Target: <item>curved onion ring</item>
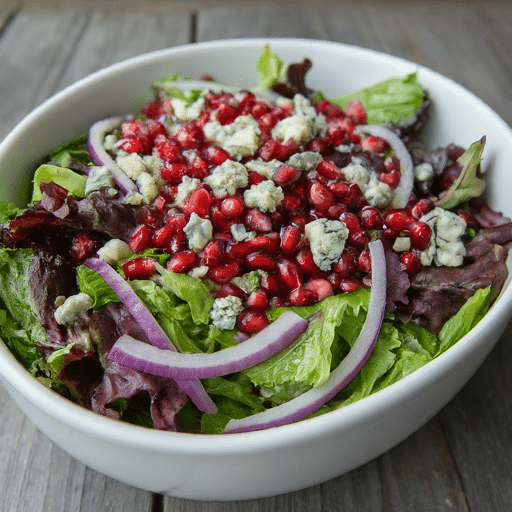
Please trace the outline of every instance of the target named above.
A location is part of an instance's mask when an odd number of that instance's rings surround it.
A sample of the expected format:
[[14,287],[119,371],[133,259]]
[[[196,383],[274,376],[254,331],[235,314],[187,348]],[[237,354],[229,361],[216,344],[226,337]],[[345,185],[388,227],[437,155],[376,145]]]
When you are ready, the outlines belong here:
[[258,430],[280,426],[300,420],[317,410],[348,384],[359,372],[370,356],[372,352],[378,337],[384,314],[386,302],[386,274],[384,249],[381,241],[377,240],[369,243],[372,268],[372,285],[367,316],[359,336],[348,354],[331,374],[324,383],[281,405],[242,419],[230,420],[224,429],[224,433],[237,433]]
[[395,190],[394,198],[389,208],[398,209],[405,208],[409,200],[414,184],[414,168],[411,156],[405,145],[399,137],[392,130],[380,125],[359,125],[354,129],[355,133],[362,134],[362,133],[378,137],[384,140],[388,143],[400,162],[401,177],[399,185]]
[[[110,286],[132,315],[146,335],[151,343],[160,348],[177,351],[163,330],[146,307],[140,300],[129,284],[107,263],[97,258],[89,258],[83,263],[89,268],[97,272]],[[216,414],[217,408],[198,380],[181,380],[175,379],[176,383],[190,398],[201,411]]]
[[185,379],[200,379],[226,375],[232,373],[238,372],[253,366],[277,354],[293,342],[308,327],[308,322],[292,311],[286,311],[276,320],[259,332],[247,340],[237,345],[212,353],[179,353],[160,349],[126,335],[120,337],[113,346],[108,355],[109,359],[125,366],[158,376]]
[[134,183],[119,167],[103,147],[103,142],[105,135],[119,126],[129,116],[119,116],[105,119],[94,123],[89,130],[87,146],[92,159],[97,165],[106,166],[114,177],[115,181],[124,193],[139,191]]

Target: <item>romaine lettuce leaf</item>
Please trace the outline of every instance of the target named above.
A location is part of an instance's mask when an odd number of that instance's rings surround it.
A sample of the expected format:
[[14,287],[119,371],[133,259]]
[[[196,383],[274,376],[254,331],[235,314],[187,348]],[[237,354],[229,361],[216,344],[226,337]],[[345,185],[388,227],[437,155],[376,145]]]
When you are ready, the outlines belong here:
[[98,273],[90,269],[84,265],[82,265],[77,268],[77,277],[80,291],[90,296],[94,300],[92,309],[96,310],[108,303],[113,302],[120,302],[120,299],[114,291]]
[[270,45],[266,44],[257,62],[257,71],[259,75],[259,82],[258,87],[264,89],[269,89],[276,83],[282,80],[286,80],[288,65],[283,62],[281,58],[270,50]]
[[330,98],[331,102],[336,104],[343,108],[352,101],[357,100],[361,101],[366,111],[369,124],[396,124],[413,117],[416,113],[422,103],[425,93],[424,88],[417,82],[417,73],[411,73],[402,78],[392,78],[341,97],[334,98]]
[[75,164],[83,166],[87,165],[91,162],[91,158],[87,148],[87,143],[88,135],[82,135],[53,150],[48,156],[49,162],[64,167],[69,167]]
[[0,201],[0,225],[7,223],[18,215],[23,211],[18,208],[10,202],[4,201]]

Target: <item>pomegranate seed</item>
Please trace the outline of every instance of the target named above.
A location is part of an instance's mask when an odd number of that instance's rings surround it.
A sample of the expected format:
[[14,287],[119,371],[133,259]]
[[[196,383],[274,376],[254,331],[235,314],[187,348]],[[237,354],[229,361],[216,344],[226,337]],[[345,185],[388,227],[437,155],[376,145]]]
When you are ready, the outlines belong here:
[[270,232],[272,229],[272,224],[271,219],[269,215],[262,212],[258,209],[251,209],[247,211],[244,221],[244,224],[247,230],[251,231],[252,230],[261,233]]
[[127,261],[122,267],[123,272],[125,276],[128,280],[145,280],[150,279],[155,272],[155,260],[152,258],[138,258]]
[[188,174],[190,177],[195,178],[202,179],[206,178],[209,174],[209,166],[206,160],[199,156],[195,156],[192,160]]
[[338,290],[342,293],[347,293],[355,291],[360,288],[361,284],[359,280],[357,278],[353,277],[345,277],[347,278],[342,278],[338,285]]
[[266,273],[262,276],[260,280],[260,284],[261,288],[265,290],[269,295],[279,293],[281,290],[281,286],[277,277],[273,274]]
[[251,294],[246,301],[246,305],[251,308],[260,309],[264,310],[268,309],[270,305],[269,302],[268,295],[265,291],[260,289],[253,292]]
[[275,159],[279,160],[283,153],[283,148],[281,143],[273,139],[269,139],[261,146],[258,152],[258,156],[265,161],[269,161]]
[[370,253],[368,249],[364,249],[366,250],[361,251],[357,260],[357,269],[362,272],[369,273],[371,272],[371,260]]
[[204,247],[202,257],[201,259],[203,264],[211,267],[216,265],[220,263],[226,254],[226,245],[225,241],[221,240],[212,240]]
[[164,215],[162,211],[156,208],[151,207],[144,212],[143,219],[144,223],[150,227],[155,229],[161,226]]
[[145,225],[140,225],[134,232],[130,238],[129,243],[131,249],[135,252],[141,252],[149,248],[152,242],[153,231],[149,227]]
[[166,220],[166,224],[170,226],[173,230],[175,232],[182,230],[188,222],[188,218],[186,214],[182,212],[180,212],[176,209],[171,209],[168,213]]
[[185,273],[191,270],[195,265],[197,260],[197,256],[193,251],[189,250],[184,250],[173,255],[170,259],[167,264],[167,269],[174,272],[179,273]]
[[280,235],[276,232],[270,232],[270,233],[258,236],[252,239],[247,242],[251,247],[253,252],[260,250],[262,250],[269,254],[277,255],[279,253],[280,245]]
[[230,158],[229,153],[223,149],[215,146],[210,146],[205,149],[205,155],[211,165],[216,166],[220,165],[224,162]]
[[371,237],[367,231],[362,228],[351,233],[349,232],[348,242],[358,249],[363,250],[366,246],[371,240]]
[[384,222],[382,216],[380,212],[377,208],[370,206],[365,206],[361,211],[359,215],[361,220],[361,224],[364,228],[369,229],[382,229]]
[[148,104],[143,108],[141,112],[147,117],[153,119],[158,119],[161,115],[165,113],[161,102],[159,101],[153,101]]
[[343,278],[350,277],[355,273],[357,266],[356,259],[353,253],[349,249],[345,248],[342,253],[338,262],[334,265],[333,269],[337,274]]
[[332,193],[323,185],[319,183],[313,183],[310,189],[309,195],[309,199],[312,205],[316,208],[320,210],[326,210],[334,204],[334,197]]
[[153,245],[156,247],[163,248],[167,247],[170,243],[174,235],[174,231],[172,227],[167,225],[156,230],[153,236]]
[[346,115],[351,118],[351,119],[356,125],[361,124],[367,124],[367,115],[365,110],[362,104],[359,100],[354,100],[347,104],[344,109]]
[[200,217],[204,218],[208,216],[210,212],[209,210],[212,200],[210,193],[206,189],[199,187],[194,190],[187,198],[184,207],[185,211],[190,214],[194,212]]
[[389,156],[384,159],[384,167],[387,172],[398,171],[400,167],[400,165],[398,159],[393,155],[394,156]]
[[317,165],[316,170],[318,173],[324,176],[329,179],[334,180],[340,179],[342,176],[340,169],[331,161],[327,160],[323,160]]
[[327,213],[327,217],[334,220],[338,220],[342,214],[346,212],[347,211],[347,207],[345,204],[339,203],[328,208]]
[[417,272],[419,269],[421,264],[420,257],[419,253],[412,251],[405,251],[400,257],[400,261],[404,266],[406,272],[410,274]]
[[293,214],[299,212],[302,206],[302,201],[298,196],[291,194],[285,196],[281,204],[281,205],[289,214]]
[[326,279],[320,278],[318,279],[313,279],[307,282],[305,286],[306,289],[313,291],[315,298],[317,302],[322,300],[333,295],[333,287],[331,283]]
[[313,290],[301,287],[298,287],[291,291],[288,297],[288,304],[292,306],[307,306],[315,303],[316,299],[316,296]]
[[281,233],[281,249],[283,253],[291,254],[295,251],[301,239],[301,232],[299,228],[293,225],[289,225],[284,227]]
[[396,231],[402,231],[407,230],[413,221],[413,219],[409,213],[405,210],[397,209],[393,209],[386,212],[384,219],[387,227],[392,229]]
[[263,270],[267,272],[274,270],[276,263],[274,258],[268,254],[261,251],[248,254],[246,258],[246,264],[248,269],[253,270],[259,269]]
[[215,116],[217,120],[221,125],[225,125],[229,124],[233,122],[237,116],[237,113],[235,109],[229,105],[225,104],[221,104],[217,110]]
[[357,211],[361,209],[368,204],[357,183],[351,183],[348,187],[348,192],[344,199],[347,205],[350,210],[357,210]]
[[288,259],[281,257],[277,261],[277,270],[278,276],[281,281],[288,289],[292,290],[302,285],[302,275],[301,271],[297,265]]
[[148,155],[151,153],[152,145],[148,137],[140,137],[136,139],[130,139],[126,140],[119,145],[119,149],[120,149],[128,153],[135,153],[139,154]]
[[295,256],[297,263],[302,271],[307,274],[312,275],[321,273],[319,268],[314,261],[313,254],[309,248],[304,248],[297,252]]
[[247,241],[243,241],[237,243],[229,244],[226,249],[226,253],[227,257],[231,260],[239,260],[244,258],[253,251],[251,245]]
[[399,184],[401,179],[401,174],[397,171],[390,171],[392,172],[384,173],[379,173],[378,176],[379,181],[380,181],[386,184],[391,188],[393,189],[393,190],[397,188]]
[[81,262],[93,255],[96,249],[96,242],[87,234],[83,233],[78,235],[73,238],[71,245],[71,255],[76,262]]
[[353,232],[360,229],[361,227],[359,219],[354,213],[349,212],[345,212],[340,216],[340,220],[343,221],[347,228],[348,228],[349,232]]
[[176,140],[178,141],[182,149],[192,149],[199,148],[204,141],[203,133],[201,129],[191,122],[186,122],[181,125],[178,129],[175,135]]
[[238,297],[244,301],[246,301],[248,297],[247,293],[233,283],[229,283],[224,285],[218,290],[216,294],[215,294],[217,298],[222,298],[228,296],[234,296]]
[[422,251],[426,249],[429,245],[431,240],[432,234],[432,230],[429,225],[423,222],[419,221],[413,221],[409,227],[408,233],[411,243],[412,248]]
[[155,145],[155,149],[154,153],[159,157],[166,162],[171,163],[175,163],[179,162],[183,163],[184,160],[179,143],[173,139],[168,139],[161,143]]
[[172,239],[165,250],[171,254],[175,254],[188,249],[188,240],[183,232],[180,231],[175,233]]
[[349,189],[348,185],[344,182],[340,181],[331,181],[327,182],[326,186],[331,193],[336,197],[340,198],[345,197],[348,195]]
[[254,171],[248,171],[248,187],[259,184],[267,179],[266,177]]
[[222,200],[220,208],[221,211],[224,216],[229,219],[241,216],[244,212],[245,208],[243,202],[239,198],[235,197],[227,197]]
[[292,224],[298,227],[303,231],[306,223],[306,218],[305,216],[301,214],[297,214],[290,218],[290,224]]
[[387,147],[387,143],[383,139],[379,137],[368,135],[362,139],[361,144],[361,148],[364,150],[370,151],[378,153],[384,153]]
[[435,208],[435,204],[429,199],[421,199],[411,208],[411,215],[414,219],[418,220],[424,215],[425,215]]
[[476,223],[475,219],[471,214],[464,210],[460,209],[457,213],[466,223],[468,227],[472,228],[476,228]]
[[269,108],[267,104],[261,101],[257,101],[253,106],[251,110],[251,114],[254,118],[258,120],[264,115],[269,112]]
[[284,301],[281,297],[275,296],[271,298],[269,302],[269,306],[272,308],[276,308],[285,306],[286,305]]
[[294,184],[301,176],[301,171],[294,167],[290,165],[286,165],[279,168],[276,172],[272,178],[275,184],[282,187],[288,187]]
[[209,269],[209,277],[214,283],[221,284],[225,284],[232,280],[238,274],[240,267],[239,261],[230,261],[225,263],[221,263]]
[[316,137],[307,142],[306,149],[309,151],[314,151],[323,154],[327,152],[330,149],[331,143],[328,139]]
[[128,120],[123,122],[120,127],[120,138],[136,138],[141,135],[147,135],[147,129],[142,121],[138,119],[134,119],[132,120]]
[[278,117],[273,114],[269,112],[270,113],[265,113],[259,117],[259,125],[262,130],[267,129],[271,129],[276,125],[279,120]]
[[243,333],[248,335],[252,335],[257,333],[269,325],[270,323],[266,315],[263,311],[256,309],[250,309],[240,314],[237,319],[237,328]]

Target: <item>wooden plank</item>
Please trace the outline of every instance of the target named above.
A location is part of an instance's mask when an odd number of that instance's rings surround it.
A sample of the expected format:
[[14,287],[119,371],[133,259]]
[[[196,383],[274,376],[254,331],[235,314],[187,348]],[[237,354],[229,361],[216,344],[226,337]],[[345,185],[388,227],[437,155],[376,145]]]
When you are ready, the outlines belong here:
[[[105,14],[67,14],[60,15],[38,14],[22,14],[15,16],[0,38],[3,71],[0,78],[0,139],[30,110],[49,96],[70,83],[99,68],[140,53],[187,42],[189,38],[190,17],[186,15],[172,16],[144,16],[140,14],[117,16]],[[0,504],[1,510],[56,512],[74,510],[95,512],[99,510],[150,511],[153,507],[153,493],[141,491],[99,474],[73,459],[40,434],[18,409],[0,386]]]

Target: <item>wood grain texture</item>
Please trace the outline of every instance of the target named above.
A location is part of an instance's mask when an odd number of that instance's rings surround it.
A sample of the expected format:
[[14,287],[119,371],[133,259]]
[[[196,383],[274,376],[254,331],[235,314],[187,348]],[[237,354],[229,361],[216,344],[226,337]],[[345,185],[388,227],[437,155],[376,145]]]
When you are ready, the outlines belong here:
[[[431,2],[420,0],[405,2],[346,1],[342,2],[281,2],[255,2],[233,7],[233,2],[149,2],[125,3],[124,14],[118,14],[120,2],[96,0],[82,3],[51,0],[40,2],[33,1],[9,18],[18,4],[2,4],[0,11],[0,139],[35,106],[55,92],[96,69],[143,52],[188,42],[241,37],[302,37],[343,42],[371,48],[419,62],[458,81],[491,105],[511,125],[512,119],[512,5],[507,2]],[[505,335],[476,375],[446,408],[411,437],[379,458],[343,476],[305,490],[258,500],[210,503],[155,496],[117,482],[84,466],[57,448],[34,428],[0,386],[0,512],[34,511],[241,512],[378,511],[391,512],[487,512],[512,510],[512,357],[510,353],[510,335]]]

